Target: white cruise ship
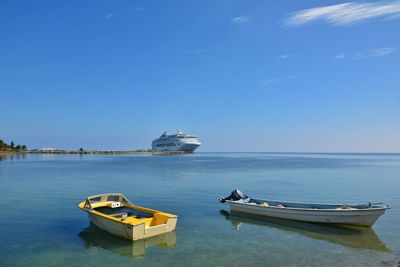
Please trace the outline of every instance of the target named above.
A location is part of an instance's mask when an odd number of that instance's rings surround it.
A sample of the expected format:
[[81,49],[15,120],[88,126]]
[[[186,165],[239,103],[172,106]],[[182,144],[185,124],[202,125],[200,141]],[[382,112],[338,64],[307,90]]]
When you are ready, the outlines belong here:
[[178,151],[187,152],[191,153],[202,144],[198,140],[197,136],[192,135],[184,133],[180,130],[175,134],[168,134],[165,131],[159,138],[155,139],[152,143],[152,151]]

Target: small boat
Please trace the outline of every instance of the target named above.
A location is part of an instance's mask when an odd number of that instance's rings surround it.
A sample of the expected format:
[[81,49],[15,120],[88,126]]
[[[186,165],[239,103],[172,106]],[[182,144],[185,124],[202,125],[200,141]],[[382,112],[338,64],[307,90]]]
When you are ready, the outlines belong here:
[[175,230],[177,219],[176,215],[138,206],[133,204],[121,193],[108,193],[88,197],[87,199],[79,204],[79,208],[88,213],[90,221],[97,227],[110,233],[131,240],[138,240],[166,233]]
[[322,204],[280,201],[251,198],[245,195],[238,190],[234,190],[227,198],[220,197],[220,203],[228,203],[232,211],[247,213],[271,217],[308,222],[335,224],[371,227],[384,212],[391,207],[379,203],[355,204]]

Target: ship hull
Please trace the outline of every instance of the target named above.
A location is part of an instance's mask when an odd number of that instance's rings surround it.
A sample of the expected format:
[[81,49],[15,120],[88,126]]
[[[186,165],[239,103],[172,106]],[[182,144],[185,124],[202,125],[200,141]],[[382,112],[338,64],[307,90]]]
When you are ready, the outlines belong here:
[[182,144],[178,151],[182,151],[191,153],[195,151],[200,145],[198,144]]
[[153,146],[152,150],[157,152],[166,151],[175,152],[173,151],[179,152],[183,152],[192,153],[201,145],[197,144],[180,144],[182,145],[174,146],[169,146],[157,147]]

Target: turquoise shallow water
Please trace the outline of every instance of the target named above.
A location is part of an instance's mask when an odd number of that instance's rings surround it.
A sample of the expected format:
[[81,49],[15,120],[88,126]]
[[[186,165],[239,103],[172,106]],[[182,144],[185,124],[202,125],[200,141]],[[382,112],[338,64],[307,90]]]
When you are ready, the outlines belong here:
[[[30,155],[1,156],[0,164],[0,266],[275,266],[394,266],[400,259],[400,154],[271,154],[249,153],[198,153],[193,155],[171,156]],[[218,203],[220,195],[228,195],[234,188],[239,188],[248,195],[276,199],[315,202],[384,202],[393,206],[371,229],[334,227],[305,223],[274,220],[263,220],[257,217],[244,217],[239,214],[231,214],[225,205]],[[77,204],[87,196],[104,192],[123,192],[133,203],[177,214],[179,218],[176,232],[151,239],[132,243],[105,233],[89,225],[87,215],[78,209]]]

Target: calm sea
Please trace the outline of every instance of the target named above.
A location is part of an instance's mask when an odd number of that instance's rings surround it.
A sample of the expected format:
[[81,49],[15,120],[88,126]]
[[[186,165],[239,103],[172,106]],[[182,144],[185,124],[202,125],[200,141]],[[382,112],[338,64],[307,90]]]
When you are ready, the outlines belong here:
[[[16,155],[0,156],[0,265],[5,266],[248,266],[396,266],[400,259],[400,154],[271,154],[249,153],[197,153],[193,155],[176,156],[126,155],[121,156],[83,155]],[[371,229],[334,227],[305,223],[242,217],[229,213],[227,206],[219,203],[218,198],[238,188],[248,195],[283,200],[350,203],[371,201],[388,203],[392,206]],[[123,192],[133,203],[179,215],[176,232],[151,239],[132,243],[103,232],[89,224],[87,215],[76,206],[87,196],[106,192]]]

